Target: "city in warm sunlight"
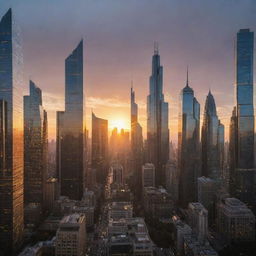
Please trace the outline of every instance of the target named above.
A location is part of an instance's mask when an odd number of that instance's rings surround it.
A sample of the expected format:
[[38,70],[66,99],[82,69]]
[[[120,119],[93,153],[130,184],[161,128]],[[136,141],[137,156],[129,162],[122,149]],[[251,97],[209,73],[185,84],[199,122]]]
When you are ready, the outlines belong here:
[[255,62],[256,0],[93,0],[0,0],[0,256],[256,256],[256,175],[255,92],[254,85]]

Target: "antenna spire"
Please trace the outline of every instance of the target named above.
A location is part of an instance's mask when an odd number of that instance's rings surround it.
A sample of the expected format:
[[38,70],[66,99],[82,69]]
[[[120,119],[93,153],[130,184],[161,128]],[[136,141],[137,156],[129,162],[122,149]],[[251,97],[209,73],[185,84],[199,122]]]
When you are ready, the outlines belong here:
[[187,71],[186,84],[187,88],[189,85],[188,72],[188,64],[187,66]]
[[155,41],[154,44],[154,54],[157,55],[159,54],[159,47],[158,42]]

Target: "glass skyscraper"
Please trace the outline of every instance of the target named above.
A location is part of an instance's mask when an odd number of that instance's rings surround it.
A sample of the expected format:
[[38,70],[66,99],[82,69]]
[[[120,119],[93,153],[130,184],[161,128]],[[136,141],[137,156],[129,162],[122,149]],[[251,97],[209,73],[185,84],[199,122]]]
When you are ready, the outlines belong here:
[[97,171],[96,173],[97,181],[102,184],[104,183],[107,174],[108,162],[108,120],[103,119],[99,118],[93,113],[92,114],[92,167],[96,169]]
[[237,33],[236,44],[236,60],[235,64],[236,68],[235,94],[236,100],[236,106],[233,113],[231,125],[232,128],[231,133],[231,138],[235,141],[230,141],[230,145],[233,146],[230,150],[231,157],[230,159],[234,161],[230,163],[231,170],[230,171],[231,192],[242,201],[251,204],[255,204],[255,182],[254,155],[254,114],[253,95],[254,91],[253,86],[253,57],[254,45],[254,33],[247,29],[242,29]]
[[204,116],[203,120],[201,142],[202,140],[202,176],[209,177],[213,179],[220,180],[222,172],[223,164],[222,157],[224,153],[224,126],[220,122],[217,115],[216,107],[214,98],[210,91],[209,92],[206,99],[204,112]]
[[23,205],[24,201],[23,196],[23,116],[22,89],[22,70],[23,62],[19,32],[13,20],[11,8],[10,8],[0,21],[0,116],[1,136],[0,145],[1,151],[0,162],[0,250],[3,255],[11,255],[11,251],[17,250],[22,240],[23,232]]
[[182,207],[187,207],[189,202],[194,202],[196,199],[197,183],[197,179],[199,174],[200,166],[199,156],[200,156],[199,150],[200,112],[200,106],[197,100],[194,96],[194,92],[192,88],[188,85],[188,77],[186,85],[181,92],[181,100],[179,120],[178,139],[178,157],[179,179],[179,202]]
[[83,42],[82,40],[69,56],[65,59],[65,111],[57,112],[57,168],[60,184],[60,193],[72,199],[79,200],[82,198],[85,173],[85,122],[84,116],[85,112],[83,80]]
[[149,80],[150,88],[150,92],[147,98],[147,145],[148,157],[147,161],[154,164],[156,168],[156,181],[157,185],[163,185],[163,180],[162,180],[164,176],[163,171],[163,167],[167,162],[169,158],[169,143],[168,108],[168,103],[164,101],[163,86],[163,68],[160,64],[160,56],[157,47],[155,47],[154,54],[152,58],[152,73]]
[[[29,85],[30,89],[30,93],[28,96],[24,96],[24,198],[25,206],[29,207],[30,206],[34,208],[36,207],[41,214],[38,219],[38,220],[42,217],[44,200],[45,185],[47,177],[47,149],[48,145],[47,132],[47,112],[43,109],[42,102],[42,94],[41,89],[36,86],[31,80]],[[25,218],[26,221],[26,215]]]

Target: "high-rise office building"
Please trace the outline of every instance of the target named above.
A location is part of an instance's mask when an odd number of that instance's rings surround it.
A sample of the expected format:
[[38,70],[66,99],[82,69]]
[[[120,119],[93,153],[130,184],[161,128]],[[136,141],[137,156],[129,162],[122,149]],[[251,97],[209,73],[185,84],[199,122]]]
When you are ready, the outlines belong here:
[[85,110],[84,98],[83,79],[83,42],[82,40],[69,56],[65,59],[65,110],[57,113],[57,159],[57,170],[60,183],[60,194],[70,197],[69,198],[78,200],[81,199],[83,192],[85,168],[84,150],[85,140],[85,122],[84,118]]
[[155,178],[156,174],[155,172],[155,168],[154,164],[150,163],[147,163],[142,166],[142,188],[147,187],[155,187]]
[[237,33],[236,44],[236,59],[235,63],[236,67],[236,79],[235,83],[236,99],[236,105],[232,115],[230,127],[230,182],[231,194],[237,197],[242,201],[251,205],[255,204],[255,182],[254,155],[254,117],[253,94],[253,62],[254,40],[254,33],[247,29],[242,29]]
[[149,81],[150,87],[149,94],[147,98],[147,143],[148,157],[147,161],[153,163],[156,168],[156,181],[157,185],[162,185],[164,176],[163,171],[163,166],[167,163],[169,156],[169,139],[168,116],[168,103],[164,101],[163,86],[163,68],[160,64],[160,57],[157,46],[155,47],[154,52],[152,59],[152,73]]
[[222,161],[222,157],[224,153],[224,126],[220,122],[217,115],[216,107],[214,98],[210,91],[209,92],[206,99],[204,112],[204,116],[203,120],[201,142],[202,140],[202,175],[206,177],[210,177],[211,178],[220,180],[222,172],[223,165]]
[[181,107],[179,119],[178,142],[178,157],[179,179],[179,200],[182,207],[187,207],[188,203],[196,200],[197,182],[200,167],[199,162],[199,138],[200,110],[200,106],[198,102],[194,96],[194,91],[189,85],[187,75],[187,81],[186,85],[181,92]]
[[0,146],[1,150],[0,165],[0,250],[3,255],[10,255],[12,250],[18,249],[19,245],[22,240],[24,220],[23,219],[23,205],[24,201],[23,194],[23,126],[22,81],[22,67],[23,61],[19,36],[19,32],[13,20],[12,10],[10,8],[0,21],[0,107],[0,113],[1,135]]
[[140,172],[143,160],[143,143],[142,128],[138,121],[138,106],[135,101],[135,93],[132,87],[131,90],[131,145],[132,163],[133,173],[135,188],[138,196],[140,194],[141,182],[141,172]]
[[[31,80],[30,82],[30,88],[29,95],[24,97],[24,199],[25,207],[33,204],[33,208],[37,207],[39,212],[43,213],[44,197],[45,187],[47,176],[47,157],[48,153],[47,126],[47,112],[43,109],[42,100],[42,94],[41,89],[36,86]],[[40,220],[40,216],[38,216],[37,220]]]
[[97,173],[96,177],[98,182],[103,183],[106,177],[107,172],[108,154],[108,120],[103,119],[99,118],[93,113],[92,114],[92,168],[95,168]]

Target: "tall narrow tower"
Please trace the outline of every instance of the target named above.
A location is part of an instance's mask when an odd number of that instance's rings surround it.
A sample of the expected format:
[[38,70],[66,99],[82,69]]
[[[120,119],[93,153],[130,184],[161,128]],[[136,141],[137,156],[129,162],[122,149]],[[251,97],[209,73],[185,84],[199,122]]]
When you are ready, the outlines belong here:
[[92,114],[92,150],[91,148],[92,156],[92,167],[96,169],[97,181],[99,183],[103,184],[105,180],[107,175],[108,161],[108,120],[103,119],[98,117],[93,113]]
[[60,183],[60,193],[71,198],[71,199],[80,200],[82,196],[83,192],[85,168],[84,151],[85,137],[84,139],[85,127],[85,123],[84,116],[85,112],[84,107],[83,70],[83,40],[78,45],[69,56],[65,59],[65,112],[57,112],[57,160],[58,172]]
[[131,100],[131,148],[133,171],[135,172],[133,173],[136,196],[140,196],[141,188],[141,171],[143,160],[143,145],[142,128],[138,121],[138,106],[136,102],[135,101],[135,92],[132,87],[131,90],[131,96],[130,94]]
[[189,202],[194,202],[196,199],[197,184],[197,180],[199,173],[200,166],[199,165],[199,138],[200,110],[200,106],[197,100],[194,96],[194,91],[189,85],[187,75],[187,80],[186,85],[181,92],[181,106],[179,119],[178,142],[178,157],[179,179],[179,201],[182,207],[187,207]]
[[210,90],[206,99],[204,112],[204,116],[203,120],[201,142],[202,140],[202,176],[209,177],[213,179],[220,180],[222,172],[223,164],[222,157],[224,153],[223,151],[224,147],[224,126],[220,122],[217,115],[216,107],[214,98]]
[[24,201],[23,196],[23,130],[22,73],[22,65],[23,61],[21,49],[21,45],[19,39],[19,33],[13,20],[11,8],[2,18],[0,22],[0,129],[1,127],[0,136],[0,186],[0,252],[4,255],[11,255],[13,251],[18,248],[23,236],[23,205]]
[[[48,143],[47,136],[47,113],[44,109],[42,103],[42,94],[41,89],[36,86],[34,82],[30,81],[30,92],[28,96],[24,96],[24,195],[25,207],[27,207],[27,212],[32,204],[33,210],[36,206],[41,215],[37,218],[39,222],[42,216],[44,203],[44,199],[45,185],[47,177],[47,156],[48,152],[47,147]],[[25,222],[30,220],[25,216]]]
[[157,47],[155,45],[154,54],[152,60],[152,73],[149,81],[150,87],[149,94],[147,98],[147,137],[148,161],[154,164],[156,168],[156,184],[159,185],[163,184],[164,175],[163,174],[163,166],[167,163],[169,156],[169,139],[168,116],[168,103],[164,101],[163,86],[163,68],[160,64],[160,57],[159,52]]
[[236,44],[236,60],[235,64],[236,68],[236,79],[235,83],[236,99],[236,106],[234,110],[232,119],[233,135],[232,137],[235,143],[231,142],[231,145],[234,145],[230,152],[234,162],[229,164],[235,169],[230,170],[231,192],[242,201],[247,203],[250,205],[255,204],[255,182],[254,155],[254,125],[253,86],[253,67],[254,33],[247,29],[242,29],[237,33]]

